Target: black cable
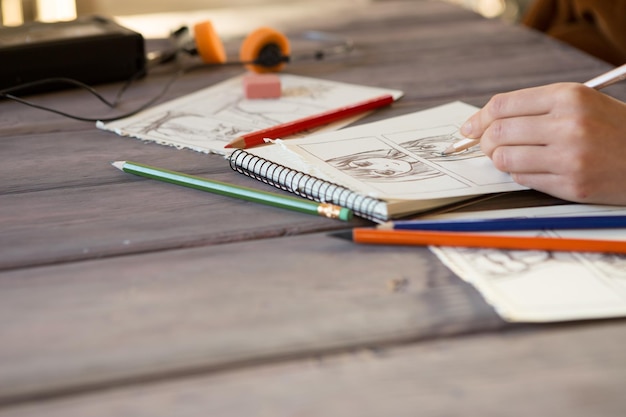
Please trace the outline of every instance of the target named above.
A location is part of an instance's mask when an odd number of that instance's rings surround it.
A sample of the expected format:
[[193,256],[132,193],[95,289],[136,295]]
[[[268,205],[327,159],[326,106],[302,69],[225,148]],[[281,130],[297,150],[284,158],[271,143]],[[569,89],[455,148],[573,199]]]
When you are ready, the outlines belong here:
[[113,117],[105,118],[97,118],[78,116],[59,110],[34,103],[30,101],[11,94],[13,92],[48,84],[66,84],[81,88],[89,92],[100,101],[111,108],[115,108],[119,103],[123,94],[133,82],[143,75],[143,71],[135,74],[129,78],[118,92],[114,101],[111,102],[90,86],[74,79],[60,77],[54,78],[49,78],[22,84],[1,90],[0,91],[0,98],[12,100],[31,107],[50,112],[79,121],[96,122],[98,121],[107,122],[113,121],[134,115],[144,110],[152,105],[164,96],[174,82],[181,76],[189,70],[182,69],[176,72],[170,78],[163,88],[157,95],[140,106],[136,109]]
[[111,108],[115,108],[119,103],[124,92],[129,88],[131,84],[145,73],[144,71],[139,72],[130,77],[118,92],[114,101],[111,102],[99,93],[92,87],[80,81],[74,79],[61,77],[49,78],[26,83],[0,90],[0,99],[3,98],[17,102],[31,107],[50,112],[79,121],[94,122],[110,122],[132,116],[148,108],[162,98],[167,92],[173,83],[183,75],[191,71],[202,68],[215,66],[234,65],[241,65],[246,63],[238,62],[228,62],[219,64],[201,64],[195,65],[176,71],[157,95],[134,110],[113,117],[105,118],[96,118],[79,116],[49,107],[37,104],[33,102],[11,94],[11,92],[18,91],[48,84],[66,84],[78,87],[90,93],[100,101]]

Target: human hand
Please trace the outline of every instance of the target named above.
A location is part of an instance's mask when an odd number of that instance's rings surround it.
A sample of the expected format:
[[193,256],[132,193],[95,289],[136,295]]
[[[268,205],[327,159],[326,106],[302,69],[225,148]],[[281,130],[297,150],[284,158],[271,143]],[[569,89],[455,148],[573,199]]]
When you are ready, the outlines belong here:
[[516,183],[565,199],[577,202],[626,205],[626,104],[586,86],[576,83],[559,83],[495,95],[483,108],[467,120],[461,128],[461,133],[470,138],[480,138],[481,148],[499,170],[510,173]]

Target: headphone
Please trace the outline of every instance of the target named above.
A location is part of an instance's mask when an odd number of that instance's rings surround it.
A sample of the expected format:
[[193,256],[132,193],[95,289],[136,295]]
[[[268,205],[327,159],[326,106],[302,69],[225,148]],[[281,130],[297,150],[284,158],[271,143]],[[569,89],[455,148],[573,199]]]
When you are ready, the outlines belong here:
[[161,63],[174,59],[179,52],[184,52],[191,55],[197,55],[206,65],[242,65],[250,71],[258,73],[279,72],[290,62],[295,59],[313,59],[320,60],[332,55],[347,54],[352,50],[353,44],[351,40],[320,32],[304,32],[304,39],[326,43],[332,45],[296,57],[292,56],[290,42],[286,35],[270,27],[260,27],[245,37],[240,47],[238,61],[228,61],[225,47],[210,21],[203,21],[193,25],[193,37],[186,25],[180,28],[170,34],[170,40],[173,45],[170,49],[147,56],[149,61]]

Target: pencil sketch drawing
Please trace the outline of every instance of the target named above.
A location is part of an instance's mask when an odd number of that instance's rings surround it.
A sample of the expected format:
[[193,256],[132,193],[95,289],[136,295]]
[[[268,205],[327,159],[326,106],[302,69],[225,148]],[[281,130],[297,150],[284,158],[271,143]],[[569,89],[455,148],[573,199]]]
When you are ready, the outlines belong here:
[[595,268],[603,275],[611,278],[620,280],[621,285],[626,286],[626,255],[617,254],[593,253],[585,253],[580,255],[582,256],[586,262],[590,262],[593,268]]
[[128,118],[108,123],[99,123],[98,127],[115,132],[122,135],[174,146],[208,152],[224,153],[224,146],[241,135],[299,119],[391,92],[390,90],[333,82],[311,78],[281,74],[281,97],[276,99],[247,99],[244,95],[241,77],[236,77],[184,97],[157,106]]
[[393,133],[383,134],[382,136],[406,151],[410,154],[423,158],[432,162],[437,162],[447,164],[454,162],[473,158],[484,157],[484,154],[480,150],[478,145],[452,155],[444,156],[443,151],[448,147],[463,138],[459,132],[459,127],[455,125],[443,125],[424,129],[417,129]]
[[[604,277],[618,278],[622,279],[626,278],[626,255],[604,253],[566,252],[538,250],[509,250],[491,249],[459,248],[458,253],[470,267],[475,269],[476,273],[493,279],[514,278],[529,273],[544,273],[558,267],[558,264],[577,264],[586,269],[592,270]],[[536,231],[532,236],[558,238],[562,236],[556,231],[552,230]]]
[[234,99],[225,97],[216,101],[220,103],[219,107],[203,108],[194,102],[176,109],[169,110],[151,115],[128,124],[124,127],[126,132],[132,132],[141,136],[150,136],[162,140],[181,141],[200,144],[210,139],[227,143],[240,135],[281,123],[294,117],[303,117],[309,114],[324,111],[320,107],[314,104],[281,101],[274,103],[270,106],[257,100],[247,100],[242,97]]
[[[422,129],[407,133],[403,131],[402,136],[411,136],[415,139],[397,143],[396,147],[389,145],[383,149],[378,149],[344,155],[326,160],[329,164],[355,178],[368,181],[380,182],[391,181],[418,181],[444,175],[446,174],[438,169],[436,164],[430,164],[425,161],[444,163],[442,164],[483,156],[477,148],[471,148],[450,157],[442,156],[442,151],[452,144],[460,139],[454,135],[456,128],[442,127],[450,133],[434,136],[419,136],[425,133]],[[395,135],[382,135],[392,140]]]
[[404,152],[392,148],[390,149],[380,149],[347,155],[326,160],[327,163],[355,178],[367,181],[376,182],[399,181],[411,181],[427,179],[443,175],[441,172],[425,164],[420,160],[415,158]]
[[[453,176],[444,166],[458,164],[465,160],[484,156],[477,147],[468,149],[451,157],[442,156],[442,151],[458,140],[458,127],[449,125],[426,129],[417,129],[395,133],[381,134],[375,137],[364,137],[341,141],[350,146],[338,146],[334,147],[336,155],[329,156],[327,149],[323,155],[314,146],[306,147],[308,151],[312,153],[333,167],[354,178],[365,182],[376,183],[407,183],[432,179],[448,176]],[[457,181],[449,186],[456,188],[460,187]]]
[[556,260],[552,252],[540,250],[514,250],[480,249],[473,249],[465,248],[458,251],[461,256],[466,256],[468,264],[475,268],[477,273],[494,278],[514,278],[535,269],[545,266],[547,262]]
[[[473,285],[504,319],[511,321],[542,322],[624,316],[626,312],[626,255],[596,252],[527,250],[508,250],[489,248],[440,247],[430,247],[441,261],[462,279]],[[479,219],[566,216],[597,216],[626,215],[626,209],[615,206],[576,204],[553,205],[496,210],[479,210],[434,216],[430,219]],[[614,240],[623,242],[626,229],[591,229],[582,230],[554,229],[502,232],[508,235],[531,237]]]

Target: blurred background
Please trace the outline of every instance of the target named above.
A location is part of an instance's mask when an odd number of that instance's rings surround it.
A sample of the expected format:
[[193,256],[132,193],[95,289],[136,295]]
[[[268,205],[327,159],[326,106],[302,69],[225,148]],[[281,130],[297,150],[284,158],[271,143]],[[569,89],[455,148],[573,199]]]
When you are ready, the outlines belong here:
[[[160,0],[0,0],[0,25],[15,26],[31,20],[47,21],[71,20],[77,16],[93,14],[121,17],[122,23],[133,29],[140,31],[147,37],[161,35],[156,28],[160,23],[153,24],[154,28],[148,27],[148,17],[168,13],[180,14],[202,12],[217,16],[235,13],[241,15],[247,12],[258,16],[260,11],[268,11],[273,15],[277,14],[290,16],[296,14],[302,17],[319,9],[336,6],[339,2],[344,8],[372,1],[386,1],[384,0],[325,0]],[[490,18],[499,18],[517,22],[531,0],[438,0],[458,4]]]

